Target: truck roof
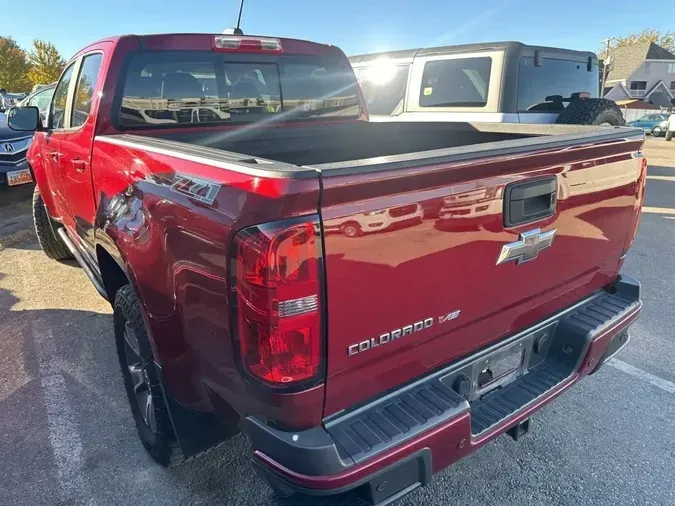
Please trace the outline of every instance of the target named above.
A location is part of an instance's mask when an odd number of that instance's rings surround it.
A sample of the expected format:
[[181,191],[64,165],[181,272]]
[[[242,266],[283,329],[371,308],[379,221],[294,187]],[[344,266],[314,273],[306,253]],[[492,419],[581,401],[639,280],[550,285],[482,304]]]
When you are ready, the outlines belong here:
[[[116,45],[126,39],[137,39],[138,43],[142,49],[155,50],[211,50],[213,46],[213,37],[218,36],[233,36],[225,34],[199,33],[164,33],[144,35],[128,34],[103,38],[86,46],[77,52],[71,59],[75,58],[92,47],[101,43],[108,42]],[[248,38],[271,38],[280,40],[284,53],[299,54],[331,55],[342,52],[336,46],[308,41],[300,39],[293,39],[262,35],[251,35],[247,34],[239,37]]]
[[407,59],[411,60],[416,57],[421,56],[467,52],[483,51],[499,49],[536,49],[548,51],[565,52],[582,56],[587,57],[597,58],[596,54],[592,52],[579,51],[561,48],[528,45],[517,41],[500,41],[496,42],[487,42],[457,45],[419,48],[385,52],[372,53],[350,56],[349,59],[352,64],[361,63],[367,63],[381,58],[401,60]]

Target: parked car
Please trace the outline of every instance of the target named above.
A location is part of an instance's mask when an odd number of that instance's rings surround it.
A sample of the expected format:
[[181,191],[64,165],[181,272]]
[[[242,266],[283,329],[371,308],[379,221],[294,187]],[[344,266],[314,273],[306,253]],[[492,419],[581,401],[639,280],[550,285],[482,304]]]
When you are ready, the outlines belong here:
[[17,132],[7,127],[7,119],[5,113],[0,113],[0,189],[5,187],[23,185],[33,181],[26,158],[27,152],[33,136],[31,132]]
[[34,106],[38,108],[41,117],[43,121],[47,118],[48,109],[57,83],[50,83],[52,84],[43,85],[36,91],[24,98],[19,104],[21,106]]
[[24,98],[24,94],[17,94],[9,93],[4,89],[0,91],[0,113],[4,112],[13,106],[19,103]]
[[[250,439],[254,469],[279,493],[334,494],[356,488],[374,504],[385,504],[430,481],[433,475],[505,432],[517,439],[529,429],[529,418],[541,407],[590,374],[627,345],[629,326],[641,312],[640,283],[618,272],[636,233],[645,187],[644,131],[576,126],[430,122],[371,122],[346,56],[337,47],[290,39],[221,35],[177,34],[112,37],[86,47],[68,62],[55,90],[46,127],[36,107],[11,108],[9,126],[35,135],[27,157],[37,182],[33,208],[37,237],[45,255],[55,259],[75,257],[97,290],[113,307],[114,332],[124,384],[141,441],[155,460],[168,467],[200,454],[241,429]],[[425,220],[425,209],[442,209],[443,231],[431,221],[348,239],[324,231],[364,216],[396,215]],[[474,213],[478,230],[467,232],[452,227],[452,209]]]
[[659,113],[660,114],[652,114],[646,115],[636,120],[629,122],[628,125],[633,127],[642,128],[647,133],[651,134],[655,137],[664,136],[668,128],[668,113],[663,114]]
[[621,111],[613,101],[598,97],[598,60],[594,53],[527,45],[517,42],[486,43],[416,49],[352,56],[350,60],[361,84],[372,119],[378,121],[478,121],[485,122],[586,124],[610,126],[625,124]]

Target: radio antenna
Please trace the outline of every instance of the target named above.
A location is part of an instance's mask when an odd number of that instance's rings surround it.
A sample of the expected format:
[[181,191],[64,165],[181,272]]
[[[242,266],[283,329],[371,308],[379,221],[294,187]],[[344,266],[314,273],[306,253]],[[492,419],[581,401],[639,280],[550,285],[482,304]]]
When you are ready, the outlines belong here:
[[240,0],[240,4],[239,9],[237,23],[235,28],[227,28],[223,30],[223,34],[232,35],[236,35],[240,36],[243,35],[243,31],[240,28],[241,17],[243,12],[244,0]]
[[243,12],[244,0],[241,0],[239,10],[237,24],[235,30],[236,34],[243,34],[243,33],[240,28],[241,17]]

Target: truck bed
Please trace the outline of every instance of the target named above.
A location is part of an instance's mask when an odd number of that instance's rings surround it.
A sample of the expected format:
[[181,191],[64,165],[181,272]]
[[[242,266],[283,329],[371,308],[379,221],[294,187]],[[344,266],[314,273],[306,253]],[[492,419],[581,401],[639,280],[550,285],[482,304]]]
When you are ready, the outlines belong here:
[[579,138],[593,139],[616,138],[621,136],[616,129],[571,125],[533,125],[521,124],[422,122],[388,123],[353,122],[303,126],[298,128],[268,127],[208,131],[204,130],[172,132],[153,131],[153,137],[281,162],[288,164],[310,166],[325,169],[343,169],[360,166],[360,170],[385,163],[408,162],[414,159],[486,153],[490,151],[506,149],[513,151],[577,142]]

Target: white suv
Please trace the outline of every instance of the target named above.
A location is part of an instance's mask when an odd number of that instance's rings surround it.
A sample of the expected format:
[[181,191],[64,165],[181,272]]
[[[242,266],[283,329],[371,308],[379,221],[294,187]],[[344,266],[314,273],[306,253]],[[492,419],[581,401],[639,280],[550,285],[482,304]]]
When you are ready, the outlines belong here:
[[626,124],[620,110],[613,101],[597,98],[600,86],[597,56],[593,53],[526,45],[516,41],[416,49],[354,56],[349,59],[360,82],[373,121],[447,121],[471,122],[548,123],[615,125]]

